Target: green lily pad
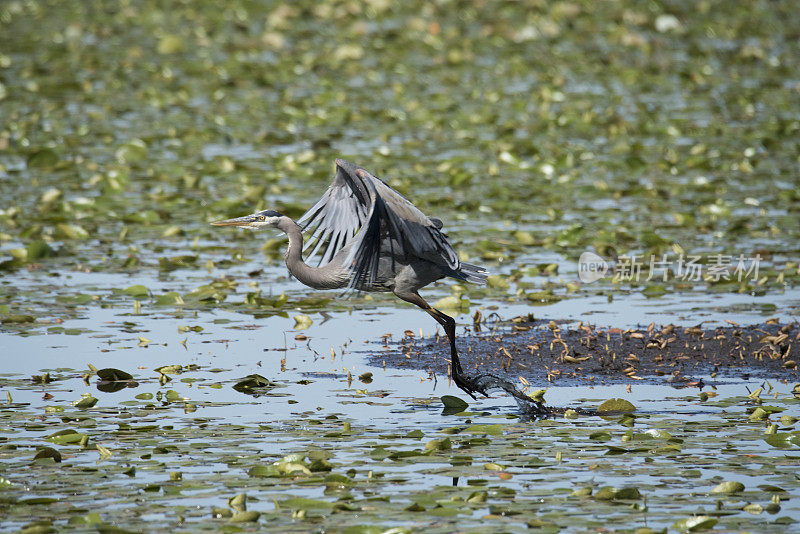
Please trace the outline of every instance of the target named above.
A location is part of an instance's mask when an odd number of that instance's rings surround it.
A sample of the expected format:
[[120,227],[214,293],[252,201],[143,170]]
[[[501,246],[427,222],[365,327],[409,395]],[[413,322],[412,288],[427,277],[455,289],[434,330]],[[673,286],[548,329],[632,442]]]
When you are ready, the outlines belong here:
[[502,426],[499,424],[477,424],[466,427],[463,431],[469,433],[486,434],[496,436],[502,435]]
[[677,521],[673,524],[673,528],[682,531],[694,532],[708,530],[714,527],[718,523],[717,519],[707,516],[695,516]]
[[90,235],[88,231],[78,224],[71,224],[61,223],[56,226],[56,232],[57,236],[68,239],[87,239]]
[[80,409],[85,409],[93,407],[98,401],[98,399],[94,397],[90,394],[83,394],[80,398],[75,401],[73,401],[72,405]]
[[143,298],[148,296],[149,292],[148,288],[143,285],[132,285],[122,291],[125,294],[137,298]]
[[43,258],[51,257],[55,255],[55,251],[46,241],[39,239],[40,240],[35,240],[29,243],[26,249],[26,260],[30,262],[36,261]]
[[73,429],[65,429],[56,432],[46,437],[45,440],[57,444],[62,445],[79,443],[88,436],[82,434]]
[[133,376],[126,372],[118,369],[112,368],[106,368],[97,370],[96,374],[101,380],[108,381],[128,381],[133,380]]
[[445,415],[451,415],[463,412],[468,408],[469,404],[465,401],[458,397],[450,395],[445,395],[441,397],[444,408],[442,414]]
[[135,164],[143,161],[147,155],[147,146],[141,139],[133,139],[132,140],[123,145],[116,151],[115,156],[120,163],[127,164]]
[[648,298],[656,298],[661,296],[667,293],[667,289],[662,285],[648,285],[645,289],[641,290],[643,295]]
[[316,509],[325,509],[332,508],[334,504],[324,501],[315,499],[299,497],[294,497],[279,502],[282,508],[286,508],[299,510]]
[[53,448],[49,447],[41,447],[34,456],[34,460],[47,459],[52,459],[54,462],[59,463],[62,461],[62,457],[61,453],[57,450]]
[[313,324],[313,320],[307,315],[299,314],[294,317],[295,323],[295,329],[301,330],[309,327]]
[[726,481],[719,484],[712,489],[709,493],[715,494],[720,493],[725,494],[729,494],[738,493],[744,491],[745,487],[741,482],[735,481]]
[[641,494],[637,488],[625,488],[619,489],[611,487],[603,487],[593,494],[593,498],[597,500],[637,500],[641,499]]
[[26,162],[28,168],[43,169],[55,167],[59,161],[59,156],[52,148],[42,148],[31,153],[28,157]]
[[264,377],[257,374],[252,374],[237,382],[233,387],[236,391],[250,394],[274,387],[274,384]]
[[0,322],[4,324],[18,324],[31,323],[36,321],[36,317],[32,315],[22,314],[11,314],[9,315],[5,315],[0,318]]
[[614,413],[626,413],[635,412],[636,410],[635,406],[630,402],[623,399],[614,398],[604,401],[597,409],[597,414]]
[[172,365],[167,365],[156,367],[154,371],[161,374],[179,374],[184,371],[184,367],[179,364],[170,364]]
[[155,304],[159,306],[168,306],[184,304],[183,298],[181,296],[178,292],[168,292],[155,297]]
[[450,450],[452,447],[452,441],[448,438],[438,439],[432,440],[425,445],[425,450],[430,452],[437,451]]
[[780,421],[781,425],[786,426],[791,426],[795,424],[798,420],[796,417],[788,415],[785,415],[781,416]]
[[255,522],[259,520],[261,513],[256,511],[242,511],[232,515],[229,520],[230,522],[234,523],[238,523]]

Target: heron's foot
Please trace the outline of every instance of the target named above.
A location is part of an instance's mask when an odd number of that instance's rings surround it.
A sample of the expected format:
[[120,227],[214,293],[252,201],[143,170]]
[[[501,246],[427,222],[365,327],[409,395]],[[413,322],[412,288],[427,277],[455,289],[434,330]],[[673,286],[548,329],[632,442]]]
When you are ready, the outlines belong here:
[[522,410],[529,414],[538,416],[551,414],[551,410],[546,407],[544,403],[525,394],[509,381],[494,375],[486,373],[474,376],[467,376],[462,373],[454,373],[453,376],[456,385],[468,394],[475,400],[477,399],[474,393],[479,393],[488,398],[488,391],[494,389],[502,390],[514,398]]
[[472,400],[478,400],[474,393],[479,393],[485,397],[489,397],[484,389],[479,387],[475,382],[474,378],[465,375],[454,370],[453,375],[453,380],[459,388],[472,398]]
[[453,378],[456,385],[470,396],[473,400],[477,400],[475,393],[479,393],[485,397],[488,397],[487,389],[494,387],[499,379],[492,375],[484,374],[472,377],[466,375],[461,372],[453,372]]

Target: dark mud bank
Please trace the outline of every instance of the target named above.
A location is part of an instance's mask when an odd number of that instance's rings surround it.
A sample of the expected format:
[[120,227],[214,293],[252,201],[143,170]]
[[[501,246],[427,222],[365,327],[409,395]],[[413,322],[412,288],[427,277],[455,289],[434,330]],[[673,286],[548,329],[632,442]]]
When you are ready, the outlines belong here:
[[[524,380],[534,386],[592,384],[646,383],[671,384],[675,386],[703,386],[703,380],[750,379],[799,380],[797,362],[800,357],[800,329],[797,323],[782,324],[772,321],[759,325],[744,326],[736,324],[714,328],[655,325],[634,329],[623,329],[580,324],[568,326],[563,322],[517,318],[509,322],[490,324],[474,323],[471,335],[461,336],[458,341],[462,364],[468,374],[488,372],[526,386]],[[384,351],[369,355],[370,364],[395,368],[426,370],[440,376],[449,374],[449,351],[446,338],[418,339],[409,330],[401,341],[385,343]]]

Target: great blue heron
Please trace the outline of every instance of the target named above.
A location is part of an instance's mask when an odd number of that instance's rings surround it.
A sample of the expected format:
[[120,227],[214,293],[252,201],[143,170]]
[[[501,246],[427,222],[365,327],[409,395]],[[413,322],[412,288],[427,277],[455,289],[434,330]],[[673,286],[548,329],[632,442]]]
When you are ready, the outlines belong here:
[[[371,292],[391,292],[401,299],[425,310],[442,326],[449,340],[451,355],[451,374],[457,386],[474,398],[474,391],[486,395],[488,374],[474,378],[465,376],[459,360],[456,344],[456,325],[453,318],[432,307],[418,294],[418,290],[437,280],[447,277],[478,284],[485,283],[488,273],[484,268],[461,261],[442,230],[442,220],[428,217],[394,189],[362,168],[342,159],[336,159],[336,177],[321,199],[296,222],[277,211],[267,210],[237,218],[213,222],[214,226],[233,226],[252,229],[277,228],[288,235],[288,246],[285,253],[285,262],[290,273],[302,283],[316,289],[349,289]],[[303,231],[313,232],[305,247],[312,250],[303,261]],[[321,251],[317,268],[306,264]]]

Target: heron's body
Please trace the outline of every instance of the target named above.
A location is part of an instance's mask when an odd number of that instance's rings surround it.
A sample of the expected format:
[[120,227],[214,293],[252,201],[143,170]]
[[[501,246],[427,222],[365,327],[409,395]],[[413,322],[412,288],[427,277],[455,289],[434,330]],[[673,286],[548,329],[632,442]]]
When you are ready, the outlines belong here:
[[[427,260],[410,259],[396,253],[392,247],[382,244],[378,261],[377,274],[374,279],[357,281],[352,289],[368,292],[398,292],[402,294],[412,293],[446,276],[441,267]],[[344,289],[349,287],[351,272],[346,262],[352,251],[353,243],[346,245],[326,264],[320,267],[309,267],[302,258],[300,251],[302,247],[302,231],[295,222],[288,218],[278,226],[289,238],[289,244],[284,255],[288,269],[300,282],[315,289]]]
[[[369,292],[391,292],[401,299],[421,307],[443,326],[450,342],[452,375],[457,385],[469,393],[482,390],[463,377],[455,342],[455,323],[452,318],[431,307],[418,293],[420,289],[441,278],[450,277],[474,283],[484,283],[488,274],[483,268],[460,261],[442,230],[442,222],[426,216],[399,193],[365,170],[339,158],[335,180],[320,200],[297,222],[277,212],[269,210],[242,217],[211,223],[220,226],[237,226],[251,228],[274,227],[286,233],[289,239],[285,259],[288,270],[299,282],[316,289],[350,289]],[[303,230],[313,233],[305,246],[314,249],[303,259]],[[316,267],[306,263],[319,253],[321,257]]]

